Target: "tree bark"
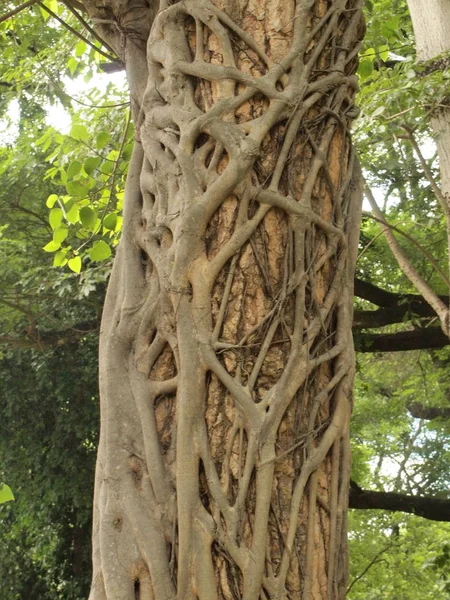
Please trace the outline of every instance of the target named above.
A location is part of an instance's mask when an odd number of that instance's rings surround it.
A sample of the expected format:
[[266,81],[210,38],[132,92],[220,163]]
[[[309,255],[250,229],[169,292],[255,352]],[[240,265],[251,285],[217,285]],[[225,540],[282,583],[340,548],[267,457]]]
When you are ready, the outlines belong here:
[[185,0],[162,5],[157,13],[143,1],[84,0],[93,22],[127,67],[137,137],[126,186],[123,233],[111,277],[102,319],[100,361],[101,431],[97,465],[93,531],[94,571],[90,600],[190,600],[286,598],[317,600],[344,598],[347,585],[346,517],[350,464],[348,431],[354,363],[351,333],[351,306],[362,188],[358,165],[348,137],[356,85],[356,56],[363,29],[360,0],[271,0],[267,2]]

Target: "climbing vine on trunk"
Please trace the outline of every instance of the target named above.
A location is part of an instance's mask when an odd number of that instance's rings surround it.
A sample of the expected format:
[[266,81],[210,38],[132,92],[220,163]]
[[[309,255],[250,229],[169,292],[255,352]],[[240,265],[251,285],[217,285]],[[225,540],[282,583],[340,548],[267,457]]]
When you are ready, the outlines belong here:
[[102,323],[100,369],[102,423],[97,467],[94,518],[94,575],[90,600],[236,599],[342,598],[346,588],[346,522],[350,463],[348,435],[353,367],[351,331],[352,280],[359,223],[360,181],[348,127],[356,112],[354,106],[356,57],[363,27],[360,0],[310,0],[257,2],[185,0],[150,9],[144,1],[85,3],[99,34],[113,46],[126,64],[134,110],[136,141],[127,181],[123,233],[110,282]]

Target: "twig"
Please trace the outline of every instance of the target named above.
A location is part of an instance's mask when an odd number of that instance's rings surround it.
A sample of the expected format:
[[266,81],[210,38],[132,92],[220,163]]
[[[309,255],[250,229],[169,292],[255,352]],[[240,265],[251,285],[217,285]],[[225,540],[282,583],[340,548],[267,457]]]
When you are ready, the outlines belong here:
[[15,15],[38,2],[38,0],[28,0],[28,1],[20,5],[14,9],[13,9],[7,13],[1,16],[0,17],[0,23],[5,21],[9,19]]
[[[69,0],[62,0],[68,9],[92,36],[110,51],[113,55],[116,54],[115,50],[97,34],[97,33],[81,15],[71,5]],[[115,62],[118,62],[116,58]]]
[[383,561],[378,560],[380,556],[388,550],[394,545],[390,544],[384,548],[376,554],[373,558],[361,573],[361,574],[355,577],[352,582],[349,586],[347,590],[346,595],[348,595],[350,591],[354,584],[362,578],[373,565]]
[[110,54],[106,53],[100,48],[96,46],[89,40],[79,32],[66,22],[39,0],[36,1],[38,5],[72,33],[83,41],[100,54],[109,60],[113,62],[119,62],[117,58]]

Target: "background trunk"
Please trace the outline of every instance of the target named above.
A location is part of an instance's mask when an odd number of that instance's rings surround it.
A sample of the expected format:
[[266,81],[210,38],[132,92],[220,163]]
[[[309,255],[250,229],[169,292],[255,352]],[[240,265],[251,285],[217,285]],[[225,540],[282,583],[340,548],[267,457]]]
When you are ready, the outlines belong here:
[[94,576],[90,600],[246,599],[331,599],[344,597],[347,577],[346,524],[350,462],[348,434],[353,370],[351,315],[353,268],[358,237],[360,192],[358,169],[347,130],[352,116],[358,42],[362,33],[360,0],[228,1],[212,4],[199,0],[187,0],[162,6],[156,17],[143,1],[91,3],[84,1],[101,34],[120,54],[126,64],[133,102],[137,141],[129,171],[124,212],[124,229],[108,291],[101,333],[100,379],[102,416],[94,513]]
[[[427,71],[450,69],[450,2],[446,0],[430,0],[425,3],[420,0],[408,0],[408,5],[411,15],[415,35],[418,61],[428,62]],[[431,125],[436,137],[436,142],[439,158],[441,181],[441,189],[448,230],[449,247],[450,249],[450,97],[447,97],[443,103],[436,107],[431,117]]]

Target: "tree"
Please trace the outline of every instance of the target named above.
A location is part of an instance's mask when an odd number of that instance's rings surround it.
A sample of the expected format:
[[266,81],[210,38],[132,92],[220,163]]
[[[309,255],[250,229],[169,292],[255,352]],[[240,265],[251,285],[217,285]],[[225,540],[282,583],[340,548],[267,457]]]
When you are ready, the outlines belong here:
[[123,229],[103,313],[100,356],[101,432],[97,466],[94,518],[94,574],[90,599],[255,597],[343,597],[346,585],[345,517],[350,463],[348,440],[353,354],[350,334],[352,273],[357,239],[360,188],[356,160],[347,137],[357,83],[353,74],[362,30],[361,1],[315,2],[301,0],[292,4],[280,3],[256,15],[241,4],[216,5],[193,1],[161,6],[159,12],[145,3],[84,3],[99,33],[126,63],[137,137],[127,181]]
[[[213,288],[213,303],[216,302],[216,307],[213,304],[211,321],[224,320],[216,332],[221,335],[214,340],[220,344],[215,347],[220,367],[229,371],[234,378],[224,382],[229,386],[234,386],[230,393],[226,385],[222,387],[216,374],[206,373],[206,387],[208,387],[209,410],[205,413],[215,464],[205,463],[204,446],[196,441],[196,429],[193,427],[193,437],[197,458],[201,454],[201,460],[198,460],[197,474],[200,499],[193,511],[198,516],[197,522],[194,518],[193,535],[196,536],[195,548],[204,551],[208,559],[208,543],[212,548],[212,564],[220,572],[222,590],[219,592],[226,598],[241,593],[231,586],[237,580],[236,589],[241,585],[241,574],[239,573],[239,553],[234,545],[229,546],[233,553],[226,551],[225,545],[233,543],[224,536],[231,521],[234,531],[237,531],[234,541],[238,547],[244,549],[253,543],[252,537],[257,536],[258,528],[254,529],[254,502],[257,507],[256,486],[266,474],[264,460],[257,477],[251,473],[248,481],[247,501],[242,511],[244,517],[240,522],[236,515],[239,509],[239,489],[246,472],[245,463],[250,464],[249,470],[262,462],[259,455],[249,463],[248,454],[259,432],[242,423],[242,415],[230,426],[231,421],[234,419],[235,398],[232,396],[246,387],[253,388],[253,398],[264,408],[264,395],[271,386],[283,391],[282,387],[277,384],[285,360],[289,364],[289,354],[295,353],[295,338],[292,333],[293,301],[305,294],[307,318],[318,314],[323,293],[327,293],[328,277],[333,277],[333,267],[344,264],[336,258],[328,268],[321,256],[327,243],[329,248],[325,252],[328,258],[337,251],[340,260],[344,260],[341,247],[334,248],[333,231],[326,236],[321,232],[326,223],[316,221],[314,230],[306,232],[307,242],[304,247],[308,250],[315,245],[312,255],[305,257],[310,266],[316,260],[323,261],[322,269],[319,267],[318,276],[314,277],[314,267],[308,266],[309,280],[304,288],[299,269],[286,281],[286,271],[292,273],[292,265],[300,255],[297,230],[296,238],[290,238],[287,222],[296,225],[295,217],[288,218],[281,209],[269,211],[255,230],[254,239],[245,242],[239,251],[240,239],[245,239],[245,225],[255,218],[265,201],[291,203],[286,205],[289,210],[293,209],[291,199],[296,197],[304,184],[311,187],[311,182],[303,172],[311,167],[319,174],[312,193],[312,207],[317,216],[324,207],[321,203],[324,201],[328,208],[340,193],[333,194],[333,184],[336,192],[336,162],[332,158],[342,149],[342,138],[339,141],[339,131],[332,131],[336,124],[332,119],[337,117],[326,110],[333,110],[333,103],[339,100],[339,88],[325,90],[330,96],[325,108],[321,103],[323,99],[320,93],[310,113],[302,116],[297,112],[290,119],[288,110],[301,111],[301,107],[289,107],[262,142],[265,155],[257,158],[253,164],[251,156],[246,168],[244,162],[238,163],[239,150],[234,150],[234,154],[227,151],[221,157],[219,149],[214,159],[213,149],[215,147],[224,127],[218,120],[205,123],[192,136],[198,136],[198,132],[203,131],[203,135],[195,140],[193,155],[196,157],[196,165],[209,167],[205,174],[200,178],[201,190],[194,196],[205,201],[204,195],[210,189],[216,191],[227,174],[230,176],[230,167],[236,165],[245,170],[250,165],[252,168],[253,197],[246,199],[247,189],[243,183],[236,193],[222,203],[220,197],[216,199],[220,206],[206,228],[206,235],[200,237],[206,246],[207,260],[217,264],[216,257],[232,242],[238,255],[231,259],[231,265],[225,265]],[[147,315],[151,335],[156,335],[150,345],[150,351],[161,352],[150,374],[150,398],[166,386],[180,386],[180,381],[187,381],[181,364],[186,366],[186,355],[182,361],[176,337],[179,334],[174,323],[178,315],[186,315],[186,305],[181,303],[186,289],[177,287],[177,281],[170,281],[161,266],[164,261],[177,253],[179,257],[183,236],[191,230],[184,227],[181,211],[171,210],[170,219],[159,213],[156,220],[150,205],[155,200],[150,194],[156,196],[156,208],[166,192],[166,200],[176,205],[183,193],[167,189],[167,181],[176,180],[182,191],[190,184],[192,188],[192,179],[186,184],[183,179],[191,173],[185,164],[190,164],[186,157],[186,149],[182,146],[182,153],[176,129],[181,122],[183,131],[186,106],[190,107],[191,126],[198,117],[204,119],[208,111],[213,106],[213,116],[224,106],[226,111],[234,95],[243,94],[245,102],[233,113],[232,107],[226,117],[230,122],[227,121],[226,131],[234,131],[239,124],[238,131],[244,132],[247,137],[254,135],[255,122],[257,129],[263,124],[267,111],[273,110],[272,117],[276,112],[274,107],[280,98],[276,92],[285,94],[290,89],[286,78],[282,78],[275,90],[276,96],[267,99],[267,88],[261,89],[261,85],[267,82],[267,75],[256,80],[259,84],[251,93],[248,89],[248,85],[255,85],[253,77],[265,72],[264,62],[265,55],[280,51],[281,40],[288,43],[291,34],[280,28],[274,40],[264,45],[265,51],[258,55],[258,46],[246,47],[249,40],[242,37],[242,30],[236,29],[231,36],[231,54],[239,72],[229,62],[223,63],[226,35],[232,31],[230,21],[219,12],[219,22],[214,21],[212,30],[211,24],[200,27],[203,12],[196,12],[192,21],[192,5],[187,8],[182,4],[178,8],[168,8],[168,20],[155,34],[164,30],[160,40],[153,38],[151,49],[155,43],[160,48],[158,56],[150,55],[153,73],[160,66],[153,63],[164,63],[163,81],[158,89],[162,97],[140,112],[145,113],[146,126],[138,128],[138,134],[147,131],[143,139],[153,139],[152,135],[158,137],[158,144],[151,147],[151,167],[155,167],[156,174],[165,173],[164,168],[171,172],[163,179],[148,174],[142,177],[145,203],[145,218],[148,221],[144,227],[150,238],[136,241],[136,229],[127,227],[124,234],[127,236],[121,248],[127,248],[127,243],[135,244],[145,252],[142,258],[148,263],[151,257],[157,267],[157,273],[150,274],[148,288],[154,284],[161,286],[158,300],[164,300],[154,313]],[[366,403],[365,399],[366,392],[362,392],[362,386],[357,389],[358,408],[354,425],[355,466],[353,478],[366,489],[364,491],[354,482],[351,489],[350,504],[362,508],[385,506],[389,510],[418,510],[426,516],[435,516],[432,507],[441,506],[443,515],[448,503],[445,498],[439,496],[445,490],[446,453],[439,454],[439,448],[445,448],[441,434],[433,441],[422,424],[417,428],[417,421],[413,420],[419,412],[423,420],[432,411],[445,411],[444,405],[436,403],[436,397],[430,398],[429,405],[427,389],[430,389],[435,376],[430,364],[421,359],[428,383],[424,388],[427,403],[412,403],[406,394],[401,396],[395,386],[399,384],[401,389],[406,382],[398,382],[396,358],[383,359],[387,371],[396,383],[389,387],[384,376],[384,386],[380,392],[378,384],[373,385]],[[96,261],[101,257],[106,258],[110,251],[106,242],[115,242],[120,216],[120,192],[125,163],[131,145],[128,143],[131,129],[128,124],[114,125],[116,122],[112,116],[89,122],[89,128],[83,120],[73,114],[73,126],[69,138],[53,132],[44,132],[36,144],[45,151],[51,151],[48,160],[52,162],[47,177],[56,190],[48,199],[52,241],[46,245],[46,251],[56,252],[54,265],[65,265],[77,273],[83,268],[82,281],[86,290],[92,280],[92,261]],[[274,451],[278,454],[274,462],[274,480],[279,484],[279,490],[273,492],[268,520],[260,520],[257,523],[259,527],[262,521],[269,531],[271,565],[276,575],[278,567],[277,559],[285,551],[282,545],[286,539],[283,535],[287,528],[284,520],[290,500],[287,495],[298,473],[302,482],[302,460],[307,462],[315,450],[315,444],[322,445],[321,435],[327,436],[326,427],[329,425],[336,397],[331,400],[331,406],[326,396],[317,420],[317,427],[312,436],[307,422],[307,413],[312,407],[314,411],[313,395],[317,390],[320,398],[323,387],[332,379],[333,368],[340,369],[344,378],[348,372],[347,356],[338,359],[336,364],[331,361],[329,366],[316,365],[317,352],[320,356],[319,360],[333,359],[333,352],[339,353],[339,333],[335,340],[329,335],[334,326],[333,320],[345,323],[340,307],[336,319],[332,314],[334,309],[329,307],[329,322],[326,316],[323,321],[324,331],[319,333],[315,340],[304,340],[304,347],[309,343],[310,367],[318,367],[309,375],[303,396],[299,399],[303,405],[297,416],[293,416],[295,409],[291,406],[285,419],[280,423],[278,444]],[[371,255],[370,263],[364,259],[359,269],[359,276],[369,277],[372,283],[357,281],[357,294],[382,306],[378,311],[368,311],[366,305],[360,305],[355,321],[358,328],[357,347],[372,354],[374,349],[385,347],[391,349],[394,342],[398,349],[417,346],[419,338],[425,348],[431,342],[442,345],[449,342],[442,332],[441,337],[434,335],[423,336],[421,331],[397,331],[400,328],[427,326],[434,319],[434,313],[422,299],[412,294],[379,241],[371,241],[366,256]],[[336,476],[337,442],[322,467],[320,467],[318,475],[312,475],[300,510],[298,561],[306,567],[312,562],[316,572],[308,580],[304,591],[307,594],[310,586],[316,585],[325,579],[322,552],[328,538],[325,530],[324,541],[321,541],[316,532],[311,537],[312,526],[307,525],[310,511],[314,511],[314,487],[317,485],[319,507],[314,515],[326,530],[328,517],[332,525],[339,525],[340,510],[344,513],[347,487],[345,485],[346,473]],[[38,349],[47,349],[48,354],[38,360],[33,358],[40,365],[40,373],[51,372],[51,361],[55,362],[62,351],[67,357],[67,360],[78,360],[75,348],[80,340],[80,348],[84,347],[87,330],[96,327],[94,322],[75,322],[73,327],[65,328],[65,323],[58,327],[37,309],[39,301],[29,297],[22,304],[31,316],[31,323],[26,332],[19,335],[19,325],[27,315],[24,312],[21,319],[16,319],[13,326],[15,331],[1,341],[15,347],[24,345]],[[351,542],[354,545],[357,537],[364,549],[361,559],[354,561],[351,594],[367,594],[367,585],[361,584],[361,573],[366,573],[367,564],[370,566],[370,573],[377,573],[377,564],[389,557],[399,567],[408,560],[397,548],[410,536],[411,530],[418,531],[413,517],[408,521],[403,517],[376,516],[371,512],[369,517],[361,516],[356,520],[365,523],[366,533],[352,533]],[[155,397],[156,423],[153,424],[158,433],[163,466],[169,466],[168,480],[170,493],[175,494],[172,484],[176,473],[175,435],[177,433],[181,388],[178,388],[178,397],[161,394]],[[394,48],[403,36],[407,37],[408,25],[403,16],[401,24],[396,16],[382,19],[382,41],[368,42],[368,50],[363,51],[360,73],[365,76],[363,99],[366,88],[375,99],[369,79],[367,80],[367,62],[372,70],[376,63],[373,79],[379,74],[378,87],[382,89],[392,73],[380,63],[381,60],[389,62],[385,43]],[[112,45],[128,63],[128,71],[135,60],[122,56],[127,53],[127,47],[139,41],[130,28],[129,19],[132,18],[132,11],[120,15],[115,27],[116,34],[122,28],[133,41],[119,34],[120,40],[114,39],[114,31],[111,31],[111,15],[94,13],[94,23],[105,28],[101,34],[103,38],[108,37],[111,45],[105,50],[111,60]],[[188,46],[193,52],[194,43],[197,50],[197,56],[205,60],[191,61],[191,55],[189,60],[181,61],[184,72],[175,74],[173,65],[168,69],[167,57],[164,57],[164,40],[172,35],[172,28],[183,22],[185,28],[179,39],[187,32]],[[178,543],[183,546],[182,537],[177,529],[179,526],[171,514],[161,516],[160,506],[175,505],[175,502],[160,503],[161,485],[156,491],[160,495],[154,501],[158,508],[152,512],[162,519],[154,526],[160,529],[163,524],[165,538],[158,551],[164,548],[164,544],[170,543],[170,576],[174,578],[179,570],[178,558],[182,550],[179,550]],[[54,2],[39,5],[31,14],[40,17],[50,14],[59,23],[71,26],[71,36],[74,32],[84,38],[87,23],[79,12],[83,7],[80,3],[69,3],[70,13]],[[47,38],[66,65],[71,75],[82,72],[83,56],[89,44],[83,38],[76,43],[75,52],[70,50],[70,45],[54,43],[57,36],[54,27],[44,29]],[[132,467],[133,485],[138,486],[138,498],[146,495],[148,464],[153,468],[154,464],[148,457],[152,450],[145,447],[144,441],[134,437]],[[383,164],[381,170],[386,181],[391,180],[404,197],[410,193],[416,198],[413,215],[430,214],[430,203],[419,209],[419,198],[424,194],[418,184],[413,184],[409,187],[398,173],[399,169],[390,162],[387,170]],[[387,456],[397,456],[403,470],[389,488],[389,478],[379,473],[375,478],[368,475],[368,460],[377,460],[380,465]],[[31,47],[41,58],[43,51],[38,47],[43,36],[30,34],[32,27],[14,28],[6,32],[21,44],[18,46],[20,53],[24,47]],[[129,572],[124,575],[131,595],[146,596],[146,564],[139,564],[130,582]],[[193,330],[194,334],[208,330],[208,310],[198,302],[199,293],[205,288],[191,272],[187,277],[189,283],[195,282],[191,291],[195,291],[191,305],[197,297],[196,309],[200,308],[206,317],[202,322],[197,311],[196,330]],[[53,55],[50,52],[45,63],[45,69],[51,74],[52,86],[58,90],[59,98],[70,105],[70,98],[64,93],[58,69],[54,66]],[[212,515],[214,522],[220,522],[221,531],[205,529],[211,539],[199,544],[196,526],[206,516],[203,510]],[[281,166],[287,154],[287,165],[278,183],[279,196],[261,196],[261,190],[273,192],[270,185],[271,166],[277,163]],[[124,531],[120,534],[116,531],[119,560],[123,546],[122,540],[129,532],[129,514],[134,512],[126,505],[125,520],[119,520],[124,516],[116,512],[113,525]],[[181,83],[187,85],[188,92],[194,88],[193,96],[196,108],[187,103],[175,110],[170,103],[178,98],[178,86]],[[402,578],[395,586],[390,585],[389,570],[383,580],[383,594],[391,594],[389,597],[397,597],[407,589]],[[319,42],[320,28],[316,30],[305,57],[310,60],[319,53],[314,51],[314,44],[322,44],[323,54],[320,60],[329,60],[324,39]],[[142,393],[138,379],[138,394],[134,388],[134,396],[138,402],[139,419],[148,427],[147,405],[143,401],[145,390]],[[389,139],[389,134],[380,138],[376,146],[378,155],[385,162],[381,147],[387,147],[386,157],[399,150]],[[321,79],[327,80],[329,74],[323,64],[315,72],[313,63],[308,62],[307,70],[311,69],[314,75],[310,84],[318,85]],[[7,70],[3,78],[8,78],[8,91],[21,86],[21,74],[18,68],[15,72],[18,76],[11,77],[11,71]],[[416,457],[441,456],[433,469],[423,468]],[[391,327],[382,336],[373,336],[373,328],[369,334],[364,329],[403,322],[404,325]],[[143,323],[144,347],[150,340],[144,338],[149,334],[145,331],[145,319],[141,319],[146,306],[144,301],[141,309],[136,309],[136,319]],[[116,483],[117,479],[113,471],[111,479],[102,484],[104,489],[110,480],[126,500],[128,496],[122,491],[127,482]],[[206,269],[208,263],[203,259],[201,251],[193,260],[193,270]],[[39,587],[41,595],[61,597],[55,587]],[[362,152],[366,167],[372,178],[377,168],[370,162],[375,152],[369,158]],[[201,76],[205,72],[211,80],[204,81],[197,72],[187,72],[187,68],[201,64],[202,67]],[[221,478],[220,483],[226,486],[225,503],[214,476],[214,466]],[[296,564],[288,575],[288,585],[300,587],[303,583],[295,581]],[[21,196],[17,208],[37,211],[28,196],[24,206]],[[64,406],[70,396],[63,385],[57,400]],[[36,85],[34,89],[28,82],[25,85],[27,91],[33,91],[33,98],[39,97],[42,85]],[[261,29],[272,28],[274,23],[268,23],[266,16],[258,14]],[[138,329],[138,323],[126,322],[126,315],[120,318],[134,338],[133,327]],[[244,321],[254,319],[255,324],[259,313],[262,328],[249,328]],[[413,466],[416,469],[416,477],[420,473],[420,484],[405,475]],[[332,8],[323,21],[331,32],[333,24]],[[379,2],[376,11],[386,10],[391,15],[391,3]],[[351,167],[351,159],[343,152],[339,166]],[[25,278],[17,268],[17,275],[10,273],[10,286],[14,289],[14,282],[18,277]],[[266,589],[271,585],[269,564],[264,572]],[[380,590],[375,579],[367,579],[374,583],[370,592],[374,598]],[[364,225],[363,246],[365,245],[364,235],[376,235],[368,226],[367,218]],[[383,540],[384,531],[399,530],[392,539]],[[68,277],[65,274],[67,290],[75,291],[72,286],[74,275]],[[300,185],[294,186],[293,192],[289,178],[300,175]],[[281,265],[280,255],[289,247],[293,248],[287,254],[287,262]],[[105,511],[104,505],[100,505],[104,526],[110,517]],[[389,431],[389,440],[380,441],[379,432]],[[417,547],[415,561],[424,560],[421,556],[427,556]],[[189,357],[188,367],[195,367],[195,352]],[[423,548],[427,536],[416,534],[414,543],[421,539]],[[403,285],[395,285],[389,280],[393,273]],[[173,24],[169,14],[176,13],[181,21]],[[202,27],[205,29],[198,45],[195,42],[198,32]],[[126,382],[133,369],[118,375]],[[213,79],[227,71],[225,83]],[[112,56],[115,68],[120,67],[123,61]],[[290,153],[285,152],[290,137],[294,136]],[[422,589],[419,584],[415,588],[417,592],[428,589],[422,578]],[[132,338],[127,352],[137,352]],[[369,362],[361,358],[359,362],[367,372]],[[243,13],[243,25],[247,27],[250,15]],[[115,101],[110,98],[100,104],[114,106]],[[217,105],[222,94],[227,95],[227,102]],[[346,117],[353,115],[351,106],[345,107]],[[402,166],[402,177],[410,169],[410,164]],[[145,525],[145,510],[143,518],[140,514],[136,530],[142,522]],[[133,95],[137,105],[142,101],[138,92]],[[153,484],[157,479],[154,468],[150,473]],[[208,347],[207,335],[200,336],[203,344]],[[131,451],[122,444],[117,453]],[[318,542],[316,555],[311,554],[311,547]],[[94,130],[98,127],[102,130],[94,137],[89,129]],[[340,225],[337,211],[334,215],[334,225]],[[437,225],[432,233],[437,239],[440,236]],[[244,408],[249,404],[241,395],[236,398],[244,403]],[[400,14],[402,2],[396,3],[395,10]],[[239,11],[232,11],[233,19],[239,19]],[[34,563],[37,577],[42,583],[43,579]],[[335,60],[343,46],[336,46]],[[22,102],[21,108],[24,113],[28,107],[27,103]],[[245,214],[245,202],[249,200],[250,209]],[[365,139],[359,140],[361,149],[365,149]],[[5,259],[6,273],[10,272],[8,259]],[[336,492],[336,477],[339,478],[339,495]],[[7,237],[12,241],[16,239],[10,230]],[[327,566],[330,573],[333,567],[332,558]],[[74,517],[70,516],[66,522],[72,526]],[[414,382],[416,389],[420,389],[417,376]],[[384,99],[381,109],[385,110],[388,104]],[[195,485],[195,477],[193,475],[188,483]],[[327,132],[332,140],[327,148]],[[238,84],[232,83],[232,77],[238,77]],[[428,269],[423,260],[421,272]],[[344,581],[340,580],[341,594],[343,593]],[[445,294],[448,291],[437,288],[438,293]],[[392,112],[404,112],[404,106]],[[135,248],[131,245],[128,250],[132,255]],[[337,544],[329,540],[331,547],[337,548]],[[398,97],[399,92],[392,92],[392,98]],[[147,443],[155,438],[144,436]],[[26,581],[22,591],[27,596]],[[316,589],[312,589],[311,596],[317,596]],[[225,517],[221,520],[220,514],[225,509]],[[61,549],[66,542],[60,537]],[[380,264],[384,261],[382,274],[380,274]],[[189,533],[189,527],[183,527],[184,533]],[[230,150],[230,137],[225,140]],[[203,594],[208,597],[211,586]],[[375,402],[379,408],[376,410],[371,407]],[[387,292],[372,284],[391,290]],[[189,139],[184,132],[181,140]],[[40,23],[34,31],[43,29]],[[371,131],[366,119],[366,131]],[[434,594],[438,593],[438,587],[433,587]],[[345,448],[345,438],[342,438],[342,447]],[[139,293],[144,296],[146,292],[144,288]],[[422,432],[418,440],[416,430]],[[421,576],[414,574],[418,583]],[[67,597],[67,586],[62,597]],[[97,52],[91,46],[90,54]],[[21,403],[16,405],[20,414]],[[124,264],[123,253],[119,261]],[[17,227],[18,235],[21,236],[21,229]],[[230,114],[235,114],[233,124]],[[276,154],[281,146],[281,156]],[[200,175],[206,171],[198,168]],[[342,18],[341,25],[346,23],[346,19]],[[163,127],[159,119],[164,117]],[[389,210],[394,216],[397,210]],[[295,426],[297,436],[293,440]],[[178,500],[181,507],[184,498]],[[208,61],[213,63],[213,72]],[[241,212],[236,206],[241,203]],[[135,448],[141,445],[140,453]],[[287,24],[286,30],[295,20]],[[404,92],[400,104],[404,103]],[[284,149],[282,135],[285,134]],[[301,379],[306,371],[298,375]],[[395,417],[395,428],[391,427]],[[178,589],[189,589],[189,585]],[[378,115],[380,106],[375,107]],[[208,370],[203,364],[200,369]],[[150,289],[149,297],[155,291]],[[126,200],[129,208],[130,197]],[[434,286],[435,273],[432,271]],[[177,371],[176,380],[172,375]],[[66,426],[71,428],[69,419]],[[292,70],[288,76],[294,77]],[[220,295],[225,299],[220,303]],[[37,380],[41,375],[33,375]],[[436,494],[436,498],[426,498]],[[11,538],[11,548],[15,538]],[[425,243],[431,242],[429,236]],[[297,304],[297,314],[299,314],[299,305]],[[390,100],[393,106],[396,100]],[[230,231],[224,231],[226,225]],[[14,351],[14,356],[18,356],[18,352]],[[28,384],[32,388],[31,378]],[[231,439],[227,447],[227,438]],[[30,577],[30,586],[34,578]],[[194,26],[195,17],[198,25]],[[241,234],[241,238],[236,235],[236,232]],[[333,341],[338,343],[333,348]],[[156,107],[159,113],[155,116]],[[185,312],[178,310],[184,307]],[[241,455],[242,461],[236,458]],[[108,530],[103,527],[102,533]],[[433,580],[430,575],[427,581]],[[164,148],[164,156],[160,152]],[[98,48],[98,42],[93,43]],[[415,234],[411,228],[408,231]],[[224,372],[219,373],[224,378]],[[109,564],[108,556],[105,562]],[[314,213],[309,213],[314,218]],[[116,593],[115,589],[110,594]]]

